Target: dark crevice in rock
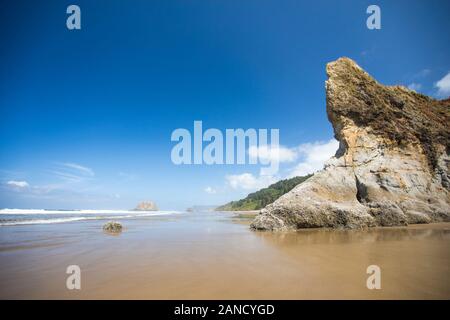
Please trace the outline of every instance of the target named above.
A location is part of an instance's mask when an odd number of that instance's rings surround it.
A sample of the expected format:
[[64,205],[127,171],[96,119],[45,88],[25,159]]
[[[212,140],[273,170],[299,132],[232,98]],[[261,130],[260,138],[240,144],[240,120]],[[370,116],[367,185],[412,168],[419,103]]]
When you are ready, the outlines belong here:
[[359,203],[360,202],[362,204],[366,203],[368,199],[368,195],[367,188],[363,183],[362,184],[356,175],[355,176],[356,186],[357,192],[356,197]]
[[338,158],[339,158],[344,155],[347,149],[347,146],[345,141],[343,140],[339,140],[339,147],[337,151],[336,152],[335,157]]

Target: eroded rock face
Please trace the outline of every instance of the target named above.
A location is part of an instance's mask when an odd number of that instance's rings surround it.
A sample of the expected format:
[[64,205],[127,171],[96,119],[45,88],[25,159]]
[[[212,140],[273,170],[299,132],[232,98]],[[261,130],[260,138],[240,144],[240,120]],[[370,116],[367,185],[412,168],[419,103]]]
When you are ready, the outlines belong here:
[[325,168],[262,210],[250,227],[259,230],[285,230],[316,227],[345,228],[358,228],[376,226],[392,226],[450,220],[450,179],[449,174],[450,156],[450,99],[438,101],[399,86],[390,87],[379,84],[354,62],[346,57],[326,65],[328,78],[326,82],[327,112],[340,146],[335,156],[326,163]]

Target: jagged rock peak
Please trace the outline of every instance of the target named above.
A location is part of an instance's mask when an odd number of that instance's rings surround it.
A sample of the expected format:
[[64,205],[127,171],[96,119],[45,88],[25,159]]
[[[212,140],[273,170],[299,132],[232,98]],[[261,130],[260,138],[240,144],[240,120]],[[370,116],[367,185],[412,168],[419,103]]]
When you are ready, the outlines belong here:
[[328,117],[333,126],[336,139],[343,142],[343,147],[346,147],[346,138],[342,137],[341,130],[350,122],[359,127],[366,127],[371,133],[386,139],[386,144],[401,146],[413,143],[420,143],[427,156],[431,169],[436,168],[438,153],[442,150],[436,150],[436,144],[446,147],[447,153],[450,148],[450,99],[439,101],[418,93],[401,86],[384,86],[380,84],[352,60],[348,58],[341,58],[333,62],[327,64],[326,70],[328,78],[326,82],[327,111]]

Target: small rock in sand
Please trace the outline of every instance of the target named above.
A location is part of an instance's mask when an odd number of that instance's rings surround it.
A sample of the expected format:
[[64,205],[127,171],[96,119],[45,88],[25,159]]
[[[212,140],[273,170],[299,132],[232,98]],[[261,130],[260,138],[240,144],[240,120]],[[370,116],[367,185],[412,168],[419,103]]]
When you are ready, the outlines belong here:
[[107,232],[114,233],[120,233],[122,230],[122,226],[120,223],[112,221],[110,221],[103,226],[103,230]]

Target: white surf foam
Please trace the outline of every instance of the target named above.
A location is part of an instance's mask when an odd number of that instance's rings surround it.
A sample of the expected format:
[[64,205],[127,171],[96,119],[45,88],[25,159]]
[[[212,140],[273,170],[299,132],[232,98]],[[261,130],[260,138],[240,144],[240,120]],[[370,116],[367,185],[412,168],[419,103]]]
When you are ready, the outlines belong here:
[[59,210],[37,209],[10,209],[6,208],[4,209],[0,209],[0,214],[12,214],[16,215],[23,214],[46,214],[44,215],[53,214],[131,214],[135,215],[153,213],[161,214],[168,213],[181,213],[178,211],[146,211],[124,210],[95,210],[91,209],[77,210]]
[[[26,209],[0,209],[0,215],[24,215],[23,219],[16,219],[9,221],[5,220],[0,222],[0,226],[26,225],[33,224],[49,224],[70,222],[88,220],[108,220],[129,219],[143,217],[178,214],[183,212],[177,211],[141,211],[119,210],[77,210],[73,211],[69,210],[52,210],[34,209],[30,210]],[[37,219],[27,218],[26,215],[52,215],[56,216],[60,214],[63,215],[74,215],[76,216],[60,217],[59,218]]]

